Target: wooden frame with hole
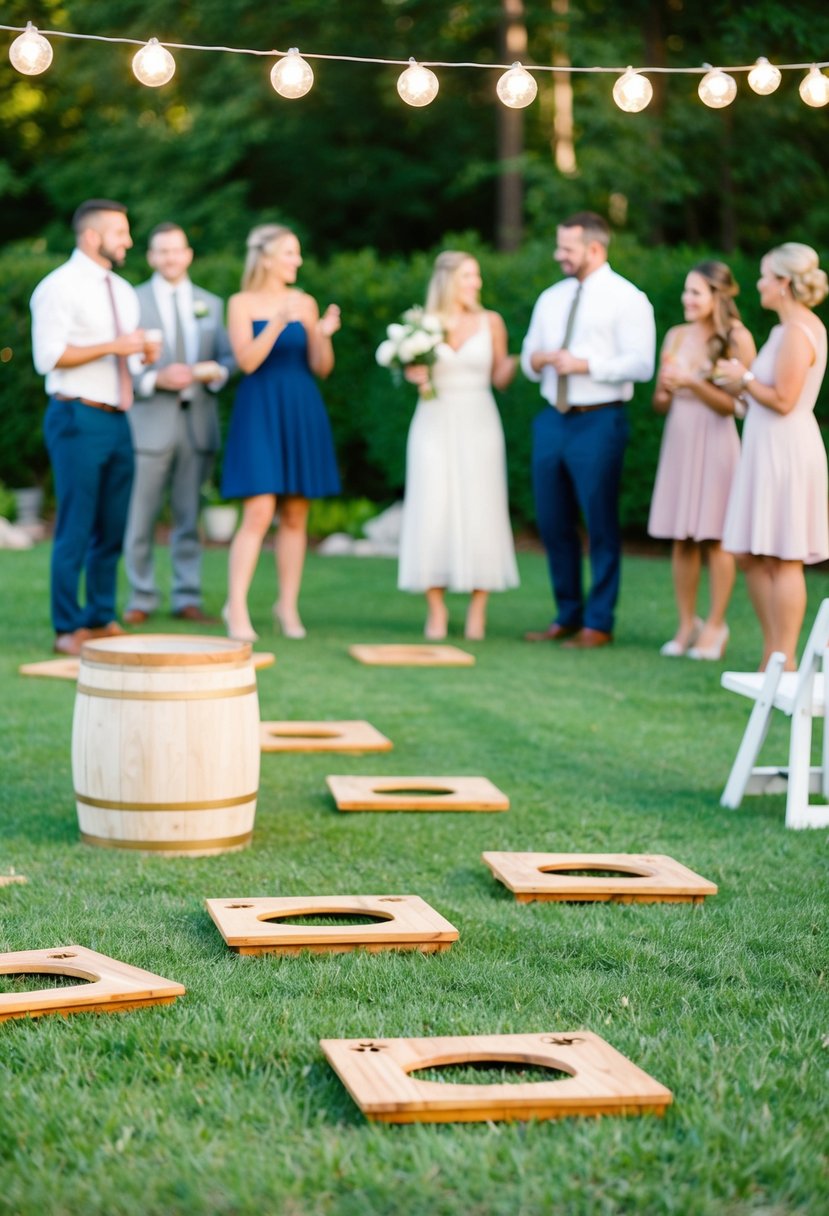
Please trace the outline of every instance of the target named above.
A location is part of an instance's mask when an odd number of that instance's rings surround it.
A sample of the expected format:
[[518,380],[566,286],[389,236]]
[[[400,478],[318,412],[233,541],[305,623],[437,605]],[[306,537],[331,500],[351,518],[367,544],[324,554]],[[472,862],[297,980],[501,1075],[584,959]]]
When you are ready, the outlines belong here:
[[348,752],[357,753],[387,751],[392,749],[392,742],[366,720],[339,720],[335,721],[264,721],[260,723],[260,743],[262,752]]
[[[446,950],[459,937],[458,930],[417,895],[357,895],[353,896],[318,896],[235,899],[206,899],[205,906],[228,946],[240,954],[273,953],[296,955],[305,950],[317,953],[345,952],[363,948],[370,952],[386,950],[417,950],[426,954]],[[358,925],[303,926],[275,921],[271,918],[337,914],[378,916],[383,919],[374,924]]]
[[[661,1115],[673,1099],[671,1093],[597,1035],[588,1031],[540,1034],[506,1034],[408,1039],[321,1040],[320,1047],[357,1105],[369,1120],[391,1123],[548,1119],[571,1115],[639,1114],[646,1112]],[[565,1079],[525,1083],[457,1084],[420,1080],[410,1075],[416,1071],[453,1064],[494,1063],[500,1062],[552,1068],[571,1074]]]
[[[672,902],[702,903],[705,897],[717,894],[717,886],[667,855],[626,853],[556,853],[484,852],[481,857],[495,877],[514,893],[518,902],[553,901]],[[630,875],[604,876],[575,875],[556,872],[574,869],[620,870]]]
[[349,654],[363,664],[377,666],[413,666],[422,667],[445,666],[473,666],[476,660],[474,655],[457,647],[449,645],[423,644],[356,644],[349,647]]
[[326,781],[340,811],[474,811],[491,812],[509,810],[509,798],[486,778],[478,776],[376,776],[330,775]]
[[12,1018],[35,1017],[53,1013],[66,1014],[81,1012],[115,1012],[159,1004],[168,1004],[186,992],[184,986],[78,945],[70,945],[44,949],[0,954],[0,975],[28,974],[61,975],[83,979],[85,983],[74,988],[49,989],[0,994],[0,1021]]

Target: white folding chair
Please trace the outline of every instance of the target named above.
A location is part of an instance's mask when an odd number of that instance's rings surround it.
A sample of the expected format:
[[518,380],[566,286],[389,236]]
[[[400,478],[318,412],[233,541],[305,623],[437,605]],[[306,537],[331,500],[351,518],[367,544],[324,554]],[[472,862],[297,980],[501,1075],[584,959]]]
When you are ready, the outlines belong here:
[[[773,654],[764,673],[723,672],[720,682],[724,688],[753,700],[754,705],[721,799],[721,806],[737,809],[745,794],[766,794],[786,792],[786,826],[793,829],[829,827],[829,732],[823,731],[821,765],[811,766],[812,721],[825,716],[824,689],[827,666],[826,649],[829,644],[829,599],[824,599],[820,607],[797,672],[784,672],[785,655],[778,652]],[[756,762],[767,733],[773,709],[780,710],[791,719],[788,767],[758,767]],[[809,804],[809,793],[822,794],[823,804]]]

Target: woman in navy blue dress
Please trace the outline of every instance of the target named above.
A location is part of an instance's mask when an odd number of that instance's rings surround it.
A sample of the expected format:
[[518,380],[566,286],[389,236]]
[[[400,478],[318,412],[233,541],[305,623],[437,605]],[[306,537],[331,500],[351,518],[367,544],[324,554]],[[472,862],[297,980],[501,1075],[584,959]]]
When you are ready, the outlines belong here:
[[222,496],[243,499],[243,517],[229,552],[229,594],[223,613],[230,637],[247,641],[256,640],[246,601],[263,541],[279,506],[279,521],[275,547],[280,593],[272,611],[286,638],[301,638],[306,635],[297,608],[307,540],[309,499],[339,494],[340,486],[330,425],[315,377],[328,377],[335,363],[331,338],[340,326],[340,308],[331,304],[322,316],[314,299],[294,286],[302,260],[298,238],[287,228],[271,224],[258,226],[249,235],[241,292],[231,297],[228,307],[228,333],[238,365],[244,374],[234,405],[223,459]]

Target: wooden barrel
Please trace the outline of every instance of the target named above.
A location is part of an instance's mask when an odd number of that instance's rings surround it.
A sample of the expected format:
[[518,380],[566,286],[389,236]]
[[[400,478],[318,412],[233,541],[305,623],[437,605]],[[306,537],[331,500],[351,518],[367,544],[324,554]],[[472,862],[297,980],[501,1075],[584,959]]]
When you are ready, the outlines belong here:
[[183,635],[125,635],[89,641],[82,647],[73,723],[72,764],[76,803],[82,839],[92,845],[175,855],[200,856],[245,848],[251,840],[258,791],[260,755],[258,695],[250,645],[224,638]]

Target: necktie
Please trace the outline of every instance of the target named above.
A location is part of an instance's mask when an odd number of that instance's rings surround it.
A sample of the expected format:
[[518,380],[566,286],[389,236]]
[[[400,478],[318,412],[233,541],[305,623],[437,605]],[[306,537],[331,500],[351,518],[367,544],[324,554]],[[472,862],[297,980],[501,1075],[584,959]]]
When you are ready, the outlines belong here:
[[[561,348],[568,349],[573,330],[583,283],[579,282],[578,286],[573,298],[567,318]],[[560,413],[565,413],[569,410],[568,397],[568,376],[559,374],[557,384],[555,407]]]
[[174,290],[171,295],[174,317],[174,360],[178,363],[188,363],[187,359],[184,332],[182,324],[177,291]]
[[[126,357],[122,355],[115,355],[118,375],[119,407],[123,410],[128,410],[133,402],[133,386],[127,363]],[[107,274],[105,281],[109,297],[114,323],[116,336],[121,336],[124,332],[120,323],[111,277]]]
[[[177,290],[173,290],[171,296],[174,318],[174,362],[188,364],[184,332],[179,305],[179,300]],[[179,393],[179,401],[183,409],[189,404],[191,393],[186,390]]]

